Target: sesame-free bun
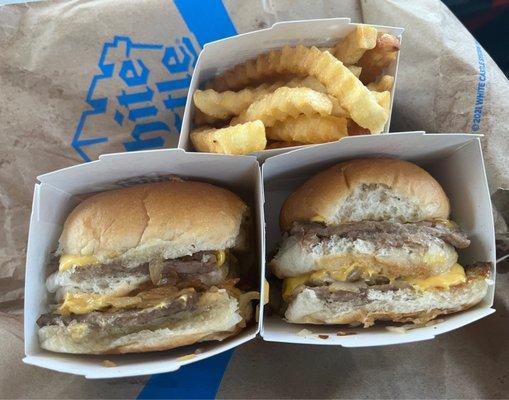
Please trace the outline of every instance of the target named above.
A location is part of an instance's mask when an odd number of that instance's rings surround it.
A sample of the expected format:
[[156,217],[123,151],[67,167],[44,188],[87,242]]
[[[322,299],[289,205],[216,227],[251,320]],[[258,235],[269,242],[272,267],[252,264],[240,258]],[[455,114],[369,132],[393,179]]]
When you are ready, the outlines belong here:
[[87,256],[94,256],[102,263],[119,262],[129,267],[138,265],[156,259],[170,259],[180,257],[201,251],[214,250],[221,250],[234,247],[242,247],[245,237],[242,224],[248,213],[248,207],[238,196],[227,190],[207,183],[191,181],[173,180],[165,182],[146,184],[99,193],[88,198],[78,205],[67,218],[59,242],[59,254],[65,254]]
[[393,220],[403,222],[411,222],[438,219],[448,219],[450,211],[449,200],[439,183],[427,172],[413,163],[395,159],[357,159],[338,164],[319,173],[307,181],[286,200],[281,211],[280,222],[282,230],[288,230],[294,221],[308,221],[318,219],[328,225],[337,225],[348,222],[367,220]]

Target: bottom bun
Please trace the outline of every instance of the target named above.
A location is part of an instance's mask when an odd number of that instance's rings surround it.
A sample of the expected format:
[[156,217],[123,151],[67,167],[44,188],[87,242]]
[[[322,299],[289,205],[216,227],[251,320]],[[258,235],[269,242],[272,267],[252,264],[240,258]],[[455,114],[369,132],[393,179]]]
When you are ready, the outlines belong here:
[[314,289],[307,287],[298,294],[289,304],[285,314],[286,321],[293,323],[316,324],[349,324],[356,325],[363,324],[366,328],[378,321],[411,322],[420,324],[425,323],[440,315],[458,312],[469,308],[480,302],[486,295],[488,286],[487,279],[489,275],[489,263],[481,267],[467,270],[467,282],[450,288],[446,290],[440,289],[430,290],[421,292],[413,289],[401,289],[393,291],[385,291],[368,289],[358,296],[349,296],[348,301],[339,301],[320,297]]
[[251,309],[239,310],[239,304],[236,298],[232,297],[224,290],[216,292],[207,292],[201,297],[199,308],[191,313],[187,313],[180,318],[171,322],[167,321],[154,329],[146,329],[123,335],[105,335],[100,331],[96,333],[90,333],[89,327],[85,324],[77,324],[68,326],[52,325],[39,328],[39,340],[42,348],[56,352],[82,354],[110,354],[158,351],[166,350],[199,342],[213,340],[222,340],[239,332],[245,325],[250,316]]

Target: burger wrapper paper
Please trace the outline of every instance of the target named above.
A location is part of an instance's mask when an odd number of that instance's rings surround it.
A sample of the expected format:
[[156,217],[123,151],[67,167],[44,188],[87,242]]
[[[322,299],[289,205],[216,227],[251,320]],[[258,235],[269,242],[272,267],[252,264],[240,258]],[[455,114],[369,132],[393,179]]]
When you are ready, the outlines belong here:
[[[197,55],[206,42],[266,27],[277,21],[313,18],[349,17],[354,21],[406,28],[400,60],[391,131],[424,130],[431,132],[467,132],[484,133],[484,152],[491,191],[509,187],[509,139],[509,82],[491,58],[446,7],[437,0],[292,1],[288,0],[257,1],[213,0],[198,2],[179,0],[119,0],[83,1],[77,0],[6,5],[0,7],[0,198],[0,338],[1,394],[6,397],[135,397],[147,379],[125,379],[122,386],[109,381],[91,382],[21,364],[22,350],[22,305],[26,244],[35,177],[43,173],[94,159],[104,153],[176,146],[187,90]],[[265,384],[254,393],[243,392],[251,386],[222,384],[219,396],[229,397],[318,396],[308,385],[308,380],[297,379],[288,393],[269,391],[276,386],[277,372],[267,368]],[[461,383],[467,397],[497,396],[484,377],[485,385],[475,386],[475,380]],[[266,363],[270,354],[258,343],[250,343],[244,355],[254,363]],[[291,352],[282,355],[290,365],[304,363],[305,350],[298,356]],[[239,370],[244,362],[241,351],[232,358],[231,369]],[[372,396],[383,396],[386,383],[373,386]],[[433,397],[440,394],[428,390],[419,397]],[[331,361],[323,354],[324,363],[333,363],[331,350]],[[228,371],[224,382],[235,378]],[[356,363],[350,352],[346,362]],[[356,393],[349,391],[345,396],[355,397]],[[339,389],[329,395],[341,396]],[[506,295],[502,300],[509,306]]]

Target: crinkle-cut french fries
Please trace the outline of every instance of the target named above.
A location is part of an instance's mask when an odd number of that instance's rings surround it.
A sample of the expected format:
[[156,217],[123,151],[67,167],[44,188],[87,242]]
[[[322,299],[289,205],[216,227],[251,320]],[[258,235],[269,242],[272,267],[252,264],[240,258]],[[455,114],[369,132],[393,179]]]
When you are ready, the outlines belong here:
[[264,124],[260,121],[253,121],[242,124],[216,129],[198,129],[190,133],[190,137],[194,147],[197,151],[206,152],[239,155],[247,154],[265,149],[267,143]]
[[359,125],[369,129],[373,134],[382,132],[388,117],[386,113],[376,100],[370,91],[356,78],[354,74],[338,60],[328,52],[322,52],[316,47],[307,48],[303,46],[291,47],[287,46],[280,50],[274,50],[255,59],[239,65],[214,81],[228,88],[235,88],[239,83],[246,84],[253,80],[258,80],[271,74],[292,73],[300,75],[311,75],[318,79],[327,89],[328,93],[337,98],[340,104]]
[[225,120],[232,116],[238,115],[244,111],[255,101],[266,95],[271,93],[278,88],[284,85],[283,81],[272,84],[263,84],[253,88],[246,88],[236,92],[232,91],[218,92],[212,89],[203,90],[196,90],[193,96],[193,100],[196,107],[205,114],[221,120]]
[[301,114],[308,115],[316,114],[325,115],[330,115],[332,110],[332,103],[327,95],[308,88],[300,87],[294,88],[282,87],[277,89],[272,93],[265,96],[251,104],[246,111],[242,113],[231,121],[232,125],[249,121],[260,120],[267,128],[273,125],[278,121],[282,121],[289,117],[296,117]]
[[300,116],[296,118],[288,118],[281,122],[276,123],[273,127],[267,128],[266,133],[267,137],[271,140],[284,141],[292,141],[306,143],[322,143],[337,140],[348,135],[347,126],[347,119],[330,116],[323,117],[319,116]]
[[379,33],[377,39],[376,47],[371,50],[366,51],[365,53],[358,62],[358,64],[362,69],[360,77],[361,81],[366,84],[374,82],[386,67],[396,60],[400,46],[400,42],[398,38],[392,35],[385,33]]
[[359,25],[342,40],[337,44],[331,52],[337,58],[345,64],[356,64],[366,51],[372,49],[376,46],[377,38],[377,29],[373,27],[365,25]]
[[370,83],[366,86],[369,90],[378,92],[389,91],[391,90],[394,84],[394,77],[390,75],[385,75],[375,82]]
[[269,143],[268,142],[266,149],[275,149],[291,147],[306,145],[304,144],[306,143],[287,141],[273,141]]
[[[225,120],[230,117],[239,115],[249,107],[252,103],[283,86],[293,88],[306,87],[321,93],[327,93],[325,86],[319,82],[316,78],[309,76],[304,78],[300,77],[296,77],[287,82],[276,82],[272,84],[263,84],[253,88],[248,87],[237,92],[232,91],[218,92],[212,89],[202,90],[196,90],[193,96],[193,101],[196,107],[199,111],[194,121],[199,125],[209,125],[220,120]],[[348,116],[348,112],[340,106],[339,101],[334,97],[329,95],[329,98],[333,105],[331,114],[335,116]]]

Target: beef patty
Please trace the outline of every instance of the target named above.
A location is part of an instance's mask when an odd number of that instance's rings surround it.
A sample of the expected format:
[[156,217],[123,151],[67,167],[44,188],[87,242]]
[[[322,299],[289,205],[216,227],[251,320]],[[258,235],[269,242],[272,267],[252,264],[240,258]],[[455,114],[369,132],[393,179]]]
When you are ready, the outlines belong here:
[[417,245],[426,246],[433,238],[438,238],[451,245],[457,248],[465,248],[469,246],[470,240],[459,230],[437,223],[425,221],[413,223],[402,223],[386,221],[361,221],[344,224],[337,226],[326,226],[325,224],[317,222],[294,222],[289,234],[295,237],[305,245],[311,247],[317,244],[323,240],[327,240],[333,236],[344,237],[354,240],[358,239],[367,240],[374,243],[376,247],[401,247],[405,245]]
[[96,311],[81,315],[75,315],[63,316],[58,314],[48,313],[41,315],[36,322],[39,327],[51,325],[56,325],[67,326],[73,323],[84,323],[93,329],[103,329],[111,327],[133,328],[148,325],[158,320],[165,318],[170,318],[181,312],[193,310],[198,302],[199,294],[195,292],[190,292],[181,295],[173,299],[166,301],[161,305],[144,309],[139,309],[109,312],[100,312]]
[[[384,283],[377,281],[336,282],[326,284],[316,285],[316,286],[309,282],[298,287],[291,296],[293,297],[297,295],[306,288],[312,290],[316,293],[317,297],[327,302],[347,302],[354,301],[357,305],[368,302],[367,294],[368,290],[381,291],[379,292],[396,291],[402,289],[411,289],[412,287],[405,282],[397,280],[391,283]],[[474,279],[484,279],[489,277],[491,273],[491,263],[487,262],[479,262],[465,267],[465,271],[467,276],[467,282]]]

